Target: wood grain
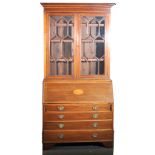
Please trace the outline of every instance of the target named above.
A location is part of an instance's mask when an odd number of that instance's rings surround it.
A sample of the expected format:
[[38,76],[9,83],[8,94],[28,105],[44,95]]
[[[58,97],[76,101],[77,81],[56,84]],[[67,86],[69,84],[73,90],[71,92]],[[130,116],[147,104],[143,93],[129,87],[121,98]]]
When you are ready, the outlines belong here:
[[[92,130],[88,131],[89,130],[85,131],[87,130],[80,131],[78,130],[72,131],[74,130],[62,131],[51,131],[45,130],[44,133],[44,142],[66,142],[70,141],[72,142],[79,141],[83,142],[84,141],[111,141],[113,138],[113,131],[111,130],[94,130],[96,131]],[[59,138],[60,135],[63,135],[63,139]],[[94,133],[97,137],[94,138],[93,135]]]
[[44,8],[45,11],[50,12],[77,12],[75,13],[84,12],[95,13],[98,12],[103,12],[110,13],[110,8],[114,5],[116,4],[114,3],[60,3],[62,4],[58,3],[41,3]]
[[59,107],[63,107],[63,110],[62,111],[71,111],[69,112],[78,111],[110,111],[111,109],[112,103],[106,103],[103,102],[99,103],[83,103],[85,104],[78,103],[74,104],[76,103],[72,103],[58,104],[60,103],[56,104],[53,103],[49,104],[51,103],[47,104],[44,104],[44,111],[46,112],[55,111],[60,111],[59,109],[61,108]]
[[[107,83],[91,83],[91,85],[88,85],[88,83],[50,83],[44,83],[44,97],[43,102],[53,102],[60,101],[58,102],[65,101],[91,101],[98,102],[96,101],[108,102],[112,103],[113,101],[113,95],[112,86],[111,82]],[[82,89],[84,93],[81,95],[76,95],[72,92],[77,89]]]
[[[108,119],[106,120],[95,120],[97,121],[91,120],[89,120],[85,121],[87,120],[81,121],[83,120],[77,121],[58,121],[48,122],[44,122],[43,127],[44,130],[80,130],[93,129],[95,132],[95,129],[112,129],[112,125],[113,123],[112,119]],[[63,125],[63,128],[61,128],[61,125]]]
[[[96,112],[45,112],[44,115],[44,120],[49,121],[53,121],[58,120],[56,121],[60,120],[58,121],[63,120],[90,120],[105,119],[112,119],[112,112],[98,111]],[[95,115],[93,114],[97,115],[95,119],[93,116]],[[63,118],[59,118],[62,116],[63,114]]]

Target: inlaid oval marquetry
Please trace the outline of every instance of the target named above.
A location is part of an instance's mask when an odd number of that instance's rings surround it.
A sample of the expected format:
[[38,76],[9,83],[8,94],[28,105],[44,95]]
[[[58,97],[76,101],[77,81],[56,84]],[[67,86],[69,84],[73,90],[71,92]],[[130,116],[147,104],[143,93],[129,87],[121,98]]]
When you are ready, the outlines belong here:
[[82,89],[75,89],[73,92],[73,94],[77,95],[81,95],[85,93],[84,92]]

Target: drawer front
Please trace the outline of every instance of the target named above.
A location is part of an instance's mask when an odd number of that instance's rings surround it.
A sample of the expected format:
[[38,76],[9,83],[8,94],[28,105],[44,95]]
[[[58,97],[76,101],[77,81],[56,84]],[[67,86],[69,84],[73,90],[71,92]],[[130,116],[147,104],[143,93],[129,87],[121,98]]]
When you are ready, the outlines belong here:
[[45,104],[44,107],[45,112],[56,111],[111,111],[112,109],[112,104],[108,103],[95,103],[97,104],[90,103],[92,104],[88,103],[84,103],[86,104]]
[[90,120],[105,119],[112,119],[112,112],[82,112],[84,113],[80,112],[76,112],[72,113],[66,112],[45,112],[44,115],[44,121],[48,122],[49,121],[56,121],[60,120],[58,121],[67,120]]
[[74,102],[78,101],[81,102],[85,101],[85,102],[89,101],[94,102],[105,102],[112,103],[113,101],[113,97],[112,84],[111,82],[91,83],[85,82],[87,83],[61,83],[56,83],[44,82],[43,95],[43,101],[44,103],[53,102],[60,102],[69,101]]
[[45,143],[46,142],[77,142],[84,141],[82,142],[87,141],[112,141],[113,139],[113,131],[111,130],[104,130],[88,131],[73,131],[69,130],[71,131],[44,131],[43,138]]
[[99,120],[97,121],[77,121],[61,122],[44,122],[43,125],[44,130],[77,130],[92,129],[112,129],[113,124],[112,120],[103,120],[99,121]]

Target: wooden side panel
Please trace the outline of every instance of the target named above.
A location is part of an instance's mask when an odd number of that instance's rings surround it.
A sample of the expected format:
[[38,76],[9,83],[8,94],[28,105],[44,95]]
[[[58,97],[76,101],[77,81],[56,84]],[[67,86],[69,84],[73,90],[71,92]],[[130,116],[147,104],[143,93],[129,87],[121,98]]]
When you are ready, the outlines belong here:
[[[97,102],[99,101],[112,103],[113,101],[112,83],[111,82],[105,83],[66,83],[46,83],[45,81],[44,88],[44,95],[43,102],[62,102],[66,101],[77,102],[83,101],[82,102],[90,101],[88,102]],[[74,94],[75,90],[81,90],[82,92],[82,94]]]

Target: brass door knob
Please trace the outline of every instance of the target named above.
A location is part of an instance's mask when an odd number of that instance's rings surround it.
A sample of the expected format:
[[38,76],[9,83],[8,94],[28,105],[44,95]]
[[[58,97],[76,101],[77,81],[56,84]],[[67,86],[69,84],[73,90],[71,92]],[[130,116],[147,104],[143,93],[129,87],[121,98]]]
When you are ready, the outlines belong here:
[[63,123],[59,123],[58,126],[60,129],[64,128],[64,124]]
[[65,115],[62,114],[58,115],[59,120],[60,119],[63,119],[65,117],[63,116]]
[[99,136],[95,133],[93,133],[92,136],[93,138],[97,138]]
[[95,119],[98,118],[98,114],[94,114],[91,116]]
[[63,139],[64,138],[64,134],[60,134],[59,133],[58,138]]
[[95,128],[99,125],[97,124],[99,123],[95,122],[91,125]]
[[59,111],[63,111],[64,110],[64,106],[59,106],[57,107]]

